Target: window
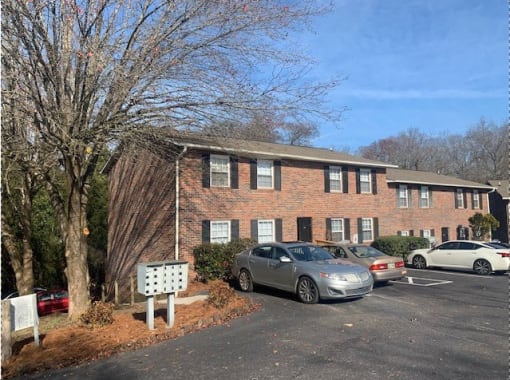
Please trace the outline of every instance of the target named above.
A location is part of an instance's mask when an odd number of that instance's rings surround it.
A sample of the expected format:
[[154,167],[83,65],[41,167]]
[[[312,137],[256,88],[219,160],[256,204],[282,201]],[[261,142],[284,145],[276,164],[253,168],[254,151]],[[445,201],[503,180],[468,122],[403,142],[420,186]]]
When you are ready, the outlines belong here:
[[230,221],[211,221],[210,228],[210,243],[226,243],[230,241]]
[[258,220],[258,235],[257,239],[259,243],[270,242],[275,241],[274,234],[274,220]]
[[480,195],[478,191],[479,190],[473,190],[473,195],[472,193],[473,201],[473,209],[479,209],[481,208],[480,203]]
[[403,230],[405,231],[400,231],[400,236],[409,236],[409,231]]
[[331,221],[331,240],[336,241],[340,241],[344,240],[344,226],[343,219],[339,218],[332,218]]
[[371,184],[371,171],[368,169],[360,169],[360,192],[363,193],[372,193]]
[[329,167],[329,171],[330,191],[333,192],[340,192],[342,188],[341,185],[341,175],[342,175],[340,167],[332,166]]
[[421,186],[420,189],[419,208],[429,208],[430,202],[429,203],[430,197],[428,186]]
[[462,189],[457,189],[456,194],[456,201],[455,206],[456,204],[456,208],[464,208],[464,194]]
[[362,231],[361,231],[363,242],[368,241],[372,241],[373,239],[373,227],[372,218],[362,218]]
[[229,187],[229,156],[211,155],[210,158],[210,170],[211,186],[218,187]]
[[257,188],[273,188],[273,162],[269,160],[257,160]]
[[399,189],[398,193],[399,199],[399,208],[407,208],[409,207],[408,196],[408,192],[407,185],[399,185]]
[[422,233],[422,237],[427,238],[428,238],[432,237],[431,232],[430,230],[423,230]]

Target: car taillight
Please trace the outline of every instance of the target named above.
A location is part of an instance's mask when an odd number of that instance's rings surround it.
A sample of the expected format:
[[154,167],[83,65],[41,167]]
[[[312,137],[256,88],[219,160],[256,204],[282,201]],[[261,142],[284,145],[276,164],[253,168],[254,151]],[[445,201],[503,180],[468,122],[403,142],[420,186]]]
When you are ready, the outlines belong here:
[[510,252],[498,252],[499,255],[501,255],[501,257],[506,258],[510,258]]
[[404,261],[398,261],[400,262],[396,262],[395,265],[396,268],[401,268],[405,266]]
[[369,267],[370,272],[371,271],[382,270],[388,269],[388,265],[386,264],[374,264]]

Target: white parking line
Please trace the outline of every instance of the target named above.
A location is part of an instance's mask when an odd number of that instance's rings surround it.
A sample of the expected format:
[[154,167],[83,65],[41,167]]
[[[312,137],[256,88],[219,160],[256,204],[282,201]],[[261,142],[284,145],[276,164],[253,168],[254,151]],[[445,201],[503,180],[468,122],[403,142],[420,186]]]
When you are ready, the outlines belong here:
[[397,283],[409,285],[420,286],[426,287],[431,286],[453,283],[453,281],[441,280],[426,278],[417,277],[413,277],[407,276],[409,277],[406,277],[401,280],[395,281],[390,281],[393,283]]

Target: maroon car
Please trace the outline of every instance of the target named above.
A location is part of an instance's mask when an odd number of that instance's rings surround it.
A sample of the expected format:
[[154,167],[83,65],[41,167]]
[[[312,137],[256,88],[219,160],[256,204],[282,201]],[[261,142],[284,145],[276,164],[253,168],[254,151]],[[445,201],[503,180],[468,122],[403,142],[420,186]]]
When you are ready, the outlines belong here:
[[57,312],[67,312],[68,310],[69,301],[68,294],[67,290],[59,289],[60,290],[41,291],[37,293],[37,307],[39,316],[45,315]]

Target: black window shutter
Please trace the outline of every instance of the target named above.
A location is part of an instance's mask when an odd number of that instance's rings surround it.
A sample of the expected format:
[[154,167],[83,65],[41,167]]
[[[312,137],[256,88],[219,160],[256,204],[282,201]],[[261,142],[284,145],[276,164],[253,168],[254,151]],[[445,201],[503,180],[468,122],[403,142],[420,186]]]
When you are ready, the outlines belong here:
[[239,221],[238,219],[234,219],[232,220],[231,221],[231,241],[235,240],[239,240]]
[[435,230],[433,229],[430,230],[430,235],[433,236],[435,236]]
[[344,240],[349,240],[350,242],[350,220],[349,218],[345,218],[344,221]]
[[373,219],[373,236],[374,240],[378,238],[379,236],[379,227],[378,218],[376,217],[374,218]]
[[202,184],[204,188],[209,188],[210,186],[210,155],[208,154],[203,154],[202,157]]
[[255,160],[250,160],[250,189],[257,189],[257,161]]
[[258,240],[258,220],[255,219],[250,221],[250,237],[255,240]]
[[408,185],[407,193],[408,199],[408,208],[412,208],[412,203],[413,205],[412,198],[412,187]]
[[329,193],[330,191],[330,175],[329,166],[325,165],[327,166],[324,166],[324,188],[326,193]]
[[402,231],[397,231],[397,236],[402,236]]
[[431,189],[429,187],[429,208],[432,208],[433,203],[432,202],[432,195],[433,193]]
[[357,220],[358,228],[358,243],[362,243],[363,241],[362,221],[362,218],[358,218]]
[[281,161],[274,161],[273,166],[274,164],[274,189],[279,191],[280,189],[281,191]]
[[414,236],[414,230],[410,230],[409,232],[409,236]]
[[238,159],[236,158],[231,157],[230,160],[230,180],[231,188],[234,189],[238,189],[239,187],[238,165]]
[[454,193],[455,208],[457,209],[460,208],[459,201],[458,203],[457,189]]
[[420,230],[420,237],[424,237],[424,231],[422,230]]
[[377,194],[377,172],[374,168],[372,171],[371,169],[371,173],[372,189],[372,194]]
[[331,222],[331,218],[326,218],[326,240],[332,240],[332,231]]
[[465,191],[463,191],[463,200],[464,204],[461,206],[464,208],[468,208],[467,201],[467,192]]
[[344,193],[348,193],[348,168],[346,167],[342,167],[342,192]]
[[202,243],[209,243],[210,241],[210,220],[202,220]]
[[283,239],[283,235],[282,220],[281,218],[277,218],[276,220],[275,218],[275,240],[278,241],[282,241]]
[[483,197],[481,193],[479,193],[479,205],[480,209],[483,209],[483,205],[482,201]]
[[359,194],[361,193],[360,178],[360,170],[358,167],[356,170],[356,193]]

